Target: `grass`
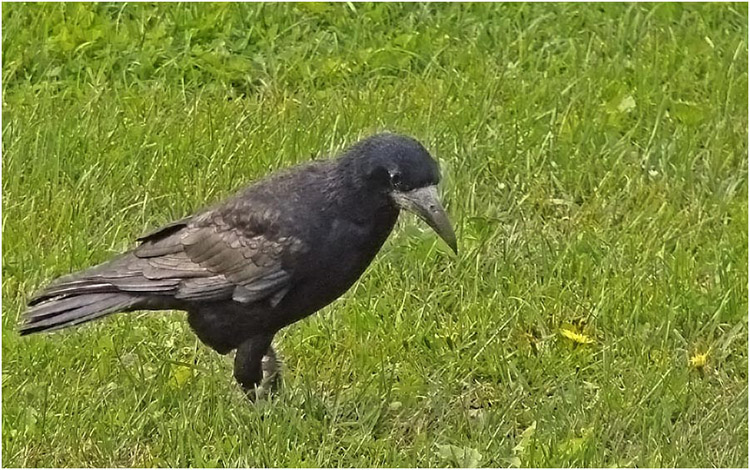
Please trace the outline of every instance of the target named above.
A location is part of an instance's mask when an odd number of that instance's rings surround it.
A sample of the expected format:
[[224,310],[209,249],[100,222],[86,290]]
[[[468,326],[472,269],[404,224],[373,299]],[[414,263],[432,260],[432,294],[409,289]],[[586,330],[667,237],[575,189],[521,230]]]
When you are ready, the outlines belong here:
[[[162,4],[3,4],[2,216],[2,465],[9,466],[748,466],[748,192],[748,9],[746,4],[575,5],[497,4]],[[231,358],[219,356],[196,341],[180,312],[117,315],[97,323],[51,335],[19,338],[15,328],[29,294],[56,276],[97,263],[133,245],[134,238],[150,228],[185,215],[280,167],[335,153],[361,136],[386,128],[415,135],[439,158],[445,177],[442,191],[460,238],[457,258],[412,216],[404,219],[359,283],[333,305],[283,331],[275,340],[285,360],[284,389],[270,401],[249,405],[231,378]]]

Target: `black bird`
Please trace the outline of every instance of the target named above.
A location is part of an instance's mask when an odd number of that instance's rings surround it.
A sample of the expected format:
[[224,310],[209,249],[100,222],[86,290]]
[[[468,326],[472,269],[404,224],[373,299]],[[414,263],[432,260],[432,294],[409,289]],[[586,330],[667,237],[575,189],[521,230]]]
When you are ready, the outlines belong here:
[[290,168],[248,186],[229,199],[138,238],[138,246],[102,264],[58,279],[31,298],[20,332],[26,334],[72,326],[118,312],[173,309],[187,311],[188,322],[201,341],[223,355],[236,349],[234,376],[248,394],[269,385],[276,375],[276,355],[270,343],[276,332],[326,306],[350,288],[368,266],[392,230],[401,208],[418,214],[456,251],[456,237],[436,192],[440,176],[437,163],[416,139],[386,132],[361,140],[335,159],[316,161]]

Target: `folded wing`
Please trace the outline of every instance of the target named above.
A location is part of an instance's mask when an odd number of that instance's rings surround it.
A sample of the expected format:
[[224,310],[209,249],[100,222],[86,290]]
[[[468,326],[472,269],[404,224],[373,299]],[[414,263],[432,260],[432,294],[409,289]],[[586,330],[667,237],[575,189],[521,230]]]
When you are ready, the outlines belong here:
[[83,271],[60,278],[32,298],[21,329],[22,333],[58,328],[91,320],[118,311],[146,308],[151,305],[169,305],[173,302],[190,302],[233,301],[244,304],[267,301],[274,307],[281,301],[290,288],[291,272],[283,267],[282,258],[286,252],[298,250],[302,244],[293,237],[271,237],[261,232],[249,236],[225,224],[206,223],[199,220],[183,219],[141,237],[137,248],[110,261]]

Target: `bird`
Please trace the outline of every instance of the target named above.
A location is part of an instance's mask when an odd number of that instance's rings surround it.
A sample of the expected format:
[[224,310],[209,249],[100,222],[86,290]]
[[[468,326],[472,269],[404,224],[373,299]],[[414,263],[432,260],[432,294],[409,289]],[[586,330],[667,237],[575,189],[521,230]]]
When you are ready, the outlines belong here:
[[235,350],[234,377],[251,401],[263,396],[276,384],[280,362],[271,342],[277,331],[318,311],[344,294],[362,275],[389,236],[402,210],[414,213],[427,223],[457,255],[457,238],[437,192],[441,177],[438,163],[419,141],[407,135],[386,132],[378,133],[358,141],[333,158],[317,159],[282,170],[252,183],[226,199],[138,237],[135,247],[101,264],[58,278],[31,297],[19,329],[21,335],[57,330],[95,320],[114,313],[150,310],[179,310],[187,313],[187,322],[200,341],[223,356]]

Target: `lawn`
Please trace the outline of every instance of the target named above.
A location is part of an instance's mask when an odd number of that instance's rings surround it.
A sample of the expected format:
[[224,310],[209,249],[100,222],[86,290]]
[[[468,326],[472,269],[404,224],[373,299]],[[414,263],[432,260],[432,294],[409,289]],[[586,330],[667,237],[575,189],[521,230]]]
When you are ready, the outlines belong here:
[[[3,466],[748,466],[748,4],[353,4],[3,4],[2,11],[2,462]],[[442,164],[442,193],[460,240],[457,257],[413,216],[403,217],[376,260],[350,292],[321,312],[284,330],[275,341],[285,361],[283,389],[268,401],[250,405],[232,379],[232,361],[199,344],[180,312],[124,314],[56,334],[20,337],[15,329],[28,295],[56,276],[100,262],[127,248],[145,231],[198,209],[281,167],[335,154],[359,138],[383,129],[418,137]]]

